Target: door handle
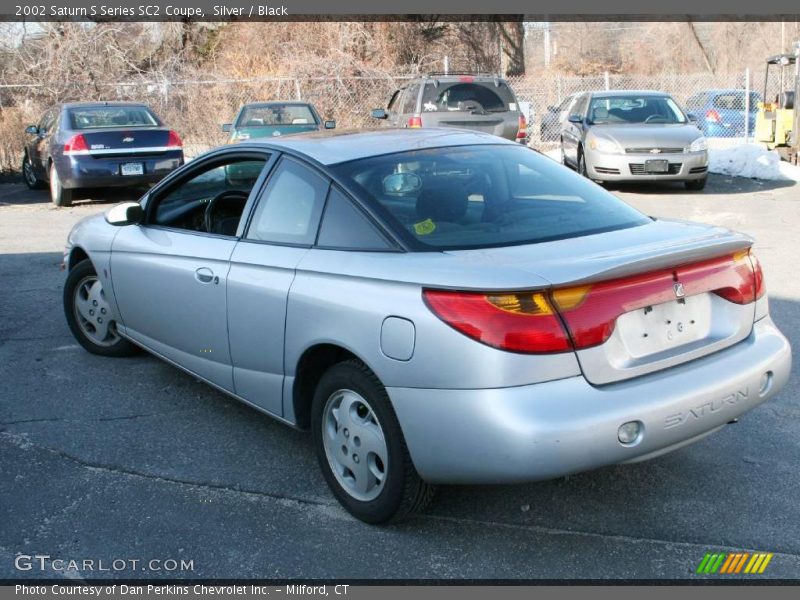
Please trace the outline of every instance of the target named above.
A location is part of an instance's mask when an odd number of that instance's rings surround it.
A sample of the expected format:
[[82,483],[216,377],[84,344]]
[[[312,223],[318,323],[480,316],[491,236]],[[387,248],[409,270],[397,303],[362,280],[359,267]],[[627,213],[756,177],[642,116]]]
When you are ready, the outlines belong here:
[[219,278],[214,276],[213,270],[205,267],[200,267],[195,272],[195,277],[200,283],[207,284],[212,282],[217,283],[219,282]]

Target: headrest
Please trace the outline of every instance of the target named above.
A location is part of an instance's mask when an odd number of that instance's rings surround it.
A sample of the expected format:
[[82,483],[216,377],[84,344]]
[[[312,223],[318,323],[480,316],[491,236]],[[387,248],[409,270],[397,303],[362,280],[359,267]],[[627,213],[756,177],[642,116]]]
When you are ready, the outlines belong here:
[[444,221],[455,222],[464,217],[468,208],[468,196],[466,192],[452,186],[446,187],[440,187],[424,188],[417,199],[416,208],[417,216],[421,219],[431,219],[435,221]]
[[608,118],[609,112],[607,108],[601,106],[593,109],[593,120],[599,120],[597,119],[603,120]]

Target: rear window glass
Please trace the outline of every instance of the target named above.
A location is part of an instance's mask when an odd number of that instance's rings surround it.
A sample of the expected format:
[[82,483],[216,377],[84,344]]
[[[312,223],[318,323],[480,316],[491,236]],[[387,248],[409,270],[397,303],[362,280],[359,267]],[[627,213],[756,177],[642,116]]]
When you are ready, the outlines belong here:
[[507,85],[502,82],[498,87],[493,84],[463,83],[446,84],[440,83],[437,87],[432,84],[426,84],[422,110],[427,112],[469,111],[482,110],[489,112],[502,112],[510,110],[517,110],[516,106],[510,108],[510,103],[514,102],[513,96]]
[[[741,111],[745,109],[745,96],[744,92],[733,92],[717,95],[714,99],[713,104],[715,108]],[[750,97],[750,109],[755,110],[757,104],[760,100],[760,95],[751,92]]]
[[249,127],[295,125],[313,125],[317,122],[310,108],[306,105],[272,105],[268,106],[258,106],[246,107],[243,109],[237,122],[237,127]]
[[415,250],[469,249],[532,243],[575,237],[641,225],[649,219],[601,188],[539,153],[514,145],[481,145],[433,149],[392,154],[344,163],[333,167],[338,174],[354,183],[391,228]]
[[71,129],[76,130],[123,127],[127,128],[136,127],[158,126],[160,123],[153,113],[145,106],[110,106],[108,107],[74,108],[68,111],[71,124]]

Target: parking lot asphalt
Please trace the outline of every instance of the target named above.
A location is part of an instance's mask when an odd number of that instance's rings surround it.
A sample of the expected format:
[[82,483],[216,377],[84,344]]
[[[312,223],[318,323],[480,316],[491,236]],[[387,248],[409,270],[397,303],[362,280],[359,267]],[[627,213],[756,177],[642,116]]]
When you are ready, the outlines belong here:
[[[82,577],[162,578],[170,575],[203,578],[384,578],[416,579],[695,578],[694,570],[706,552],[765,551],[775,555],[763,577],[800,579],[800,372],[796,367],[788,386],[774,400],[744,416],[741,421],[689,447],[645,463],[611,467],[552,481],[510,486],[443,487],[427,512],[401,525],[370,527],[349,517],[330,495],[316,464],[308,434],[294,431],[244,406],[150,355],[114,360],[88,354],[70,337],[61,306],[61,253],[68,230],[79,218],[107,208],[107,203],[80,204],[63,210],[50,207],[46,192],[30,192],[18,183],[0,185],[0,556],[1,578]],[[797,348],[800,340],[800,277],[797,265],[800,224],[800,188],[789,183],[759,182],[711,175],[706,191],[693,194],[672,186],[624,188],[614,192],[649,215],[709,222],[752,233],[766,274],[773,318]],[[39,554],[70,560],[94,560],[94,571],[64,572],[15,569],[15,556]],[[99,560],[108,568],[114,559],[138,560],[136,567],[98,572]],[[191,569],[167,572],[168,560],[191,562]]]

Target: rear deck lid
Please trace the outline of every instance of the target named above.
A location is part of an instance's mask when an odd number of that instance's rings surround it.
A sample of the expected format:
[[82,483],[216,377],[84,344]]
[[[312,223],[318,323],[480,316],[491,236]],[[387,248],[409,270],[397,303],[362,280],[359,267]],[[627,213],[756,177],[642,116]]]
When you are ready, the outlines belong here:
[[719,228],[676,221],[656,221],[648,225],[595,235],[525,246],[450,252],[463,260],[478,263],[485,261],[529,271],[532,275],[552,282],[551,297],[573,342],[584,375],[592,384],[605,384],[653,372],[703,356],[732,345],[746,338],[752,329],[755,308],[753,265],[747,251],[753,241],[746,236]]

